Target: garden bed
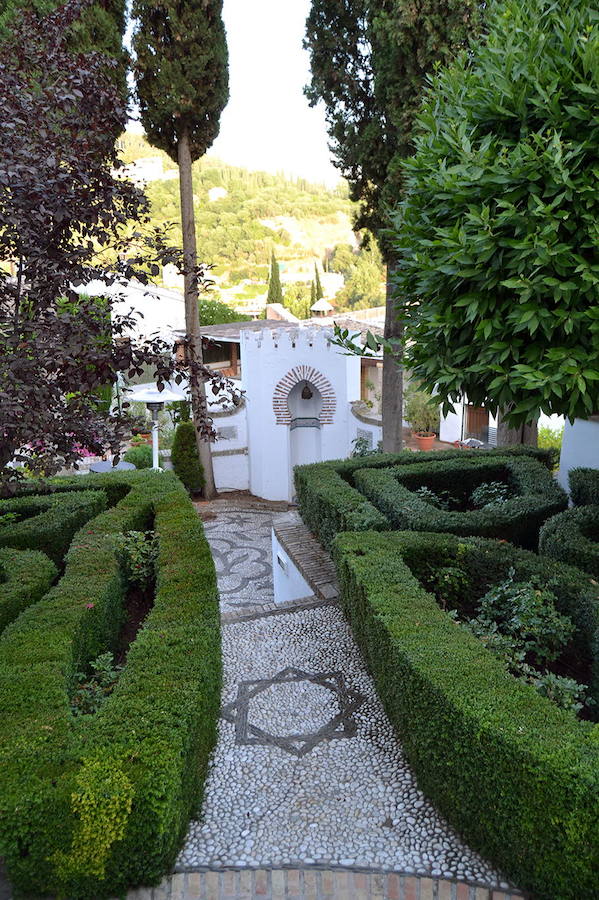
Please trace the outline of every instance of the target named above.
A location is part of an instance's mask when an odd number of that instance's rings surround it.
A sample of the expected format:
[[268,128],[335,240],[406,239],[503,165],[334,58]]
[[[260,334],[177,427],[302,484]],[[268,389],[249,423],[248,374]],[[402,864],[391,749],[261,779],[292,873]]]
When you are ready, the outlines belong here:
[[587,659],[592,691],[596,696],[599,613],[599,589],[595,582],[578,571],[497,541],[438,534],[399,532],[390,534],[361,533],[339,535],[334,548],[345,610],[373,675],[389,717],[398,730],[422,788],[469,843],[487,857],[518,884],[543,900],[575,900],[596,895],[599,860],[599,756],[598,727],[559,707],[522,680],[515,678],[470,630],[457,624],[423,585],[429,573],[458,568],[461,575],[460,597],[478,598],[513,571],[519,580],[539,577],[552,582],[561,613],[570,617],[576,627],[570,651]]
[[3,524],[0,518],[0,546],[41,551],[60,566],[75,534],[89,520],[97,515],[108,506],[105,491],[89,489],[93,486],[88,483],[81,486],[83,489],[71,494],[53,494],[36,496],[26,495],[0,501],[0,516],[8,518],[8,524]]
[[58,573],[55,564],[41,552],[3,548],[0,552],[0,632],[24,610],[42,598],[50,588]]
[[[122,496],[117,505],[92,520],[78,532],[67,556],[64,576],[43,600],[24,612],[0,637],[0,851],[5,857],[10,878],[22,893],[50,893],[71,898],[107,897],[120,894],[135,884],[154,884],[172,866],[191,815],[201,801],[203,781],[216,736],[221,676],[218,602],[213,561],[197,515],[178,479],[167,473],[116,473],[98,478],[111,481],[109,491]],[[127,653],[126,663],[111,693],[95,715],[72,716],[70,709],[75,673],[89,671],[90,663],[107,650],[115,651],[123,622],[123,606],[126,589],[115,551],[115,535],[126,531],[147,529],[153,520],[159,542],[155,602]]]
[[599,577],[599,506],[587,505],[564,511],[548,520],[543,526],[540,533],[539,549],[541,554],[574,566]]
[[367,469],[374,470],[428,464],[435,461],[468,460],[491,460],[497,458],[531,458],[541,462],[551,473],[554,459],[552,451],[523,446],[484,451],[449,450],[420,453],[405,451],[399,454],[374,454],[370,456],[305,465],[295,469],[295,483],[299,508],[302,518],[324,547],[330,547],[336,534],[342,531],[370,530],[383,531],[393,527],[386,516],[356,488],[354,480],[356,471]]
[[544,466],[530,458],[488,457],[484,455],[465,459],[449,459],[381,469],[363,469],[354,473],[354,483],[362,493],[386,518],[394,530],[430,531],[501,538],[531,549],[537,549],[539,529],[545,520],[567,507],[567,496]]

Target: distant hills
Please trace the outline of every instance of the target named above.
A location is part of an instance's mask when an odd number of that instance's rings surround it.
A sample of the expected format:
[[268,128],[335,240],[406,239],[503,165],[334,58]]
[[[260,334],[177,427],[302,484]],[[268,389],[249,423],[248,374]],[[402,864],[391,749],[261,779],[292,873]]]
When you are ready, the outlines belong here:
[[[313,276],[315,259],[320,260],[338,244],[357,246],[358,242],[352,230],[353,205],[344,184],[335,189],[284,176],[252,171],[228,165],[208,155],[194,165],[193,176],[198,249],[202,260],[215,266],[213,275],[224,291],[244,282],[246,292],[250,281],[258,288],[266,284],[270,257],[273,247],[286,280],[309,281]],[[153,224],[176,222],[173,239],[180,242],[178,184],[175,165],[166,154],[150,146],[142,135],[126,132],[120,142],[122,160],[129,165],[129,175],[146,183],[146,190],[151,203]]]

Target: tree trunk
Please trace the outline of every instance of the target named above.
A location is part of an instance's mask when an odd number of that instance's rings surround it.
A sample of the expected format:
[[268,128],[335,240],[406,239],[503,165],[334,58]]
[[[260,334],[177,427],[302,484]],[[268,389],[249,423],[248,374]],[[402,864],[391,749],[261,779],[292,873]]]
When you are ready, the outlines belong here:
[[[186,330],[191,362],[203,363],[203,356],[200,329],[197,279],[194,273],[197,262],[197,250],[193,204],[192,163],[188,133],[185,128],[178,139],[178,157],[180,184],[181,217],[185,266],[184,287]],[[208,416],[205,385],[192,366],[189,371],[192,417],[196,432],[196,440],[200,459],[204,472],[205,483],[203,491],[206,499],[212,499],[216,494],[210,444],[203,435]]]
[[[385,352],[383,362],[382,413],[383,443],[383,452],[396,453],[402,451],[403,441],[403,381],[402,352],[400,348],[394,354]],[[403,325],[397,318],[392,278],[395,266],[393,260],[388,260],[387,267],[386,306],[384,335],[386,339],[401,339],[403,335]]]
[[497,446],[506,446],[522,444],[536,447],[538,444],[538,423],[536,419],[533,423],[514,428],[506,423],[500,410],[498,416],[497,439]]

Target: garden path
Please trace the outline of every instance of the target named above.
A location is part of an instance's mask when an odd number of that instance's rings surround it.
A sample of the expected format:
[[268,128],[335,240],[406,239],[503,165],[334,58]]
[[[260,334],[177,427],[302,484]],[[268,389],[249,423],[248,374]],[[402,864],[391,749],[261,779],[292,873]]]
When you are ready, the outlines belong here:
[[222,499],[200,507],[217,568],[223,619],[224,692],[218,743],[208,777],[201,819],[192,823],[175,869],[180,872],[237,869],[272,870],[277,868],[328,870],[338,867],[366,872],[394,872],[418,879],[447,879],[455,882],[447,898],[457,897],[457,883],[464,880],[499,898],[509,887],[498,873],[460,840],[420,791],[382,707],[341,610],[333,602],[310,600],[284,610],[274,608],[271,560],[271,530],[273,510],[261,502]]

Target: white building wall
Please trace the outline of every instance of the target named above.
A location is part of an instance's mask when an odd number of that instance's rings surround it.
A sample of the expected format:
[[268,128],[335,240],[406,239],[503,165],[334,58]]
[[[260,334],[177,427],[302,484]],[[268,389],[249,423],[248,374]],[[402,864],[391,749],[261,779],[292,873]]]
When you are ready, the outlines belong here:
[[272,534],[272,551],[274,598],[276,603],[284,603],[309,597],[313,595],[313,591],[286,552],[278,540],[273,529]]
[[246,406],[243,404],[228,413],[218,413],[214,415],[213,424],[217,434],[217,438],[212,447],[213,466],[216,485],[218,491],[249,490],[249,469],[248,446],[247,419]]
[[558,480],[564,489],[569,490],[568,475],[570,469],[577,467],[599,468],[599,420],[588,420],[576,419],[572,425],[566,420],[560,459],[560,467],[558,475]]
[[320,425],[320,453],[323,460],[347,456],[350,449],[350,401],[360,397],[360,357],[346,357],[330,344],[328,331],[320,328],[300,328],[296,330],[252,331],[244,329],[241,335],[241,360],[247,408],[250,489],[255,495],[274,500],[291,500],[293,496],[290,425],[277,423],[273,406],[273,397],[280,382],[297,366],[312,367],[329,381],[335,395],[336,404],[331,424]]
[[455,413],[441,414],[440,421],[440,427],[439,440],[451,443],[461,440],[462,436],[463,418],[464,411],[462,403],[455,403]]

